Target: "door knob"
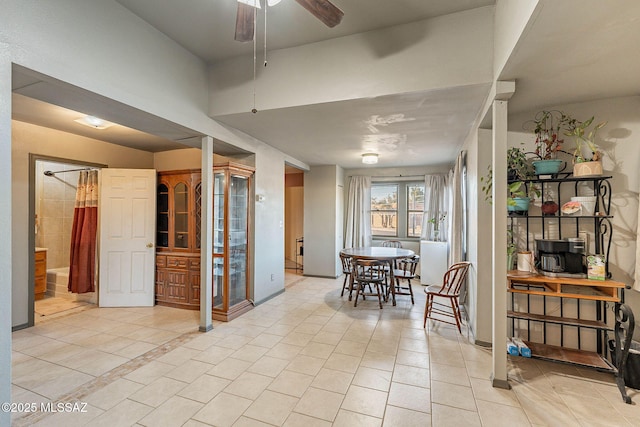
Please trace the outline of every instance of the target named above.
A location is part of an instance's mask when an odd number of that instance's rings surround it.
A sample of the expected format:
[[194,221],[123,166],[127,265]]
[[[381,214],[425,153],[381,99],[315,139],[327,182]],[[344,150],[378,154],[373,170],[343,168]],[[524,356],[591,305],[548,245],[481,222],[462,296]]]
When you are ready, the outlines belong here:
[[152,243],[147,243],[146,246],[148,248],[153,248],[154,246],[154,244]]

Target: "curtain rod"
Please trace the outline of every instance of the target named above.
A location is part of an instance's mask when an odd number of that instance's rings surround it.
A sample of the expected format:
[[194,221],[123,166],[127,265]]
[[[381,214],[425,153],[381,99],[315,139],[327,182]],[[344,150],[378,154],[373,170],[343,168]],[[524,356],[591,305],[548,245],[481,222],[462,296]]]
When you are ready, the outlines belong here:
[[[373,179],[374,178],[423,178],[427,175],[388,175],[384,176],[369,176]],[[355,176],[366,176],[364,175],[348,175],[349,178]]]
[[49,171],[49,170],[42,172],[47,176],[55,176],[55,174],[60,173],[73,172],[78,171],[82,171],[97,170],[97,168],[93,168],[87,167],[88,168],[83,168],[67,170],[63,171]]

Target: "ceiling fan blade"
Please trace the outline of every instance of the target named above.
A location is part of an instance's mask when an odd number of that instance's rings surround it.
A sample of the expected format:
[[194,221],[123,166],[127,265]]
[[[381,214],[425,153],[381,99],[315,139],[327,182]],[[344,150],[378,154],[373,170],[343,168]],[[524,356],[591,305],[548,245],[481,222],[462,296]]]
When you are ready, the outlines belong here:
[[243,42],[252,41],[254,37],[254,27],[256,8],[243,3],[239,2],[237,4],[237,14],[234,40]]
[[297,2],[325,24],[326,25],[331,28],[339,24],[345,13],[327,0],[295,0]]

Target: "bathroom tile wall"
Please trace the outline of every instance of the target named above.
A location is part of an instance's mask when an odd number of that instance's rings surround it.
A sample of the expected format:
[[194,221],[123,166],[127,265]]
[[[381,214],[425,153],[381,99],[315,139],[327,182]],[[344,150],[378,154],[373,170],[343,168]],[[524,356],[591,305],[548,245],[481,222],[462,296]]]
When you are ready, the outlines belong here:
[[45,176],[43,172],[49,170],[54,172],[80,168],[80,166],[43,161],[38,161],[36,169],[36,213],[38,219],[36,229],[36,246],[47,248],[47,269],[54,268],[67,267],[69,263],[70,242],[71,238],[76,190],[79,172],[72,172],[60,173],[53,176]]

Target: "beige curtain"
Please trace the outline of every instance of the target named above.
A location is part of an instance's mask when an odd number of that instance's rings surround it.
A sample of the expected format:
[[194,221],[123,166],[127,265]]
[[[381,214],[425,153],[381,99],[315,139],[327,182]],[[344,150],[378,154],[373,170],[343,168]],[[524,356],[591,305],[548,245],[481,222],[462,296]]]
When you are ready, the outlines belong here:
[[466,184],[464,176],[465,172],[466,152],[462,151],[458,156],[451,175],[451,214],[449,246],[449,263],[451,264],[462,261],[466,258],[466,227],[465,210],[466,188]]
[[[445,174],[425,175],[424,212],[422,226],[422,239],[431,240],[447,241],[449,237],[449,230],[450,216],[449,212],[450,206],[450,196],[451,190],[449,177]],[[437,223],[438,232],[436,237],[436,224],[429,222],[433,217]],[[440,221],[441,217],[445,220]]]
[[640,291],[640,207],[639,205],[638,214],[638,219],[636,239],[636,251],[635,272],[634,283],[632,287],[635,291]]
[[90,171],[81,171],[77,188],[70,251],[70,265],[68,285],[69,292],[76,293],[95,292],[96,252],[97,214],[98,206],[98,171],[92,170]]
[[344,248],[371,246],[371,177],[367,176],[352,176],[350,180],[347,204],[347,216],[345,228],[345,233]]

